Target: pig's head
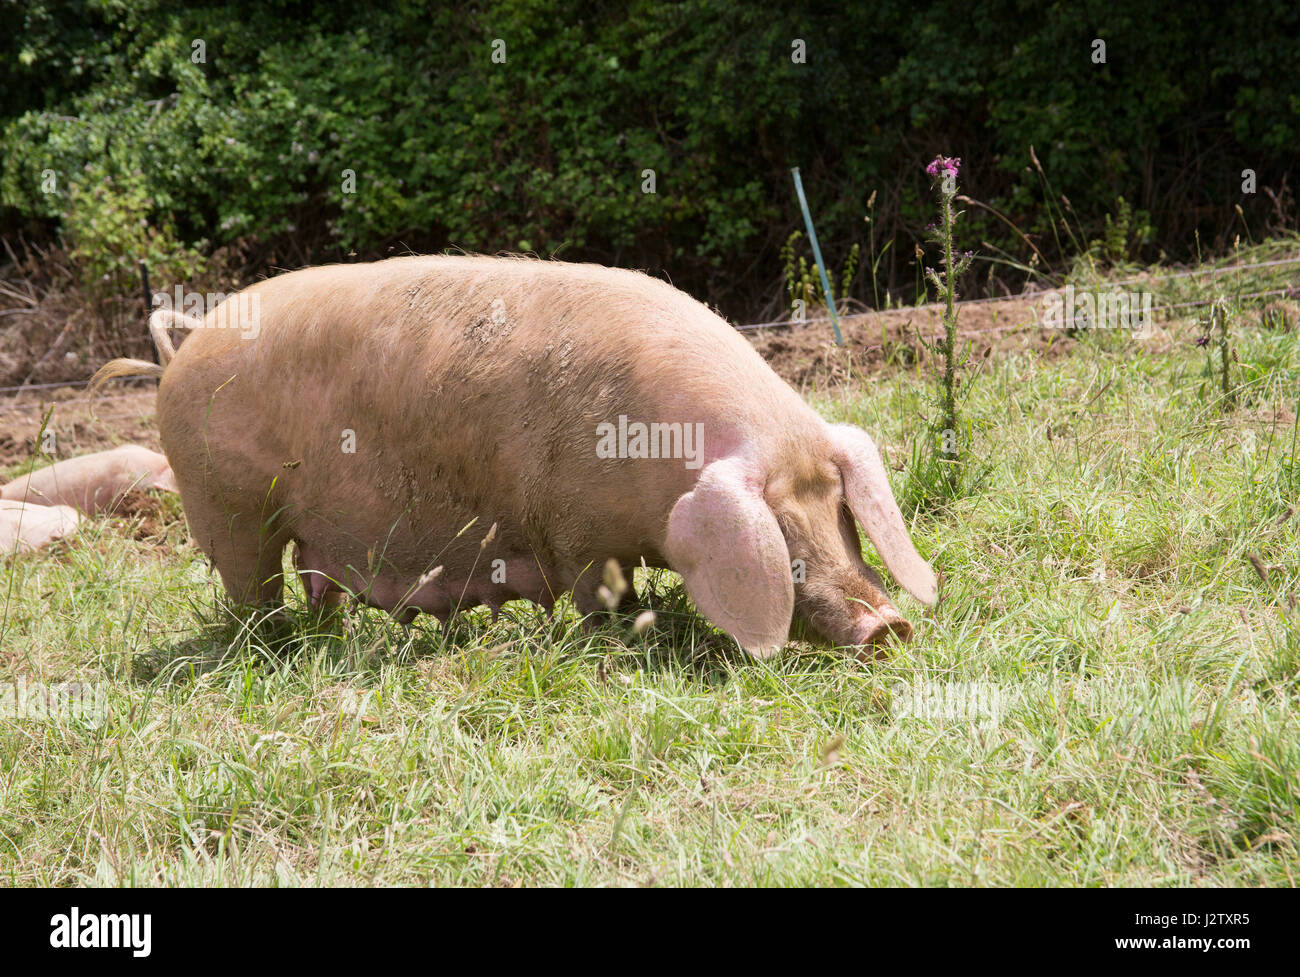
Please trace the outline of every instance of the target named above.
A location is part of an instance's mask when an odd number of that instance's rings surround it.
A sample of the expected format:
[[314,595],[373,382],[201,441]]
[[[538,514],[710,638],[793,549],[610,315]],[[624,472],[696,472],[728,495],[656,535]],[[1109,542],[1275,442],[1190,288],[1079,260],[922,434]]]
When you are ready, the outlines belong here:
[[785,644],[793,617],[835,645],[868,646],[879,644],[892,634],[905,641],[913,630],[891,602],[878,575],[862,560],[857,530],[860,523],[892,575],[908,592],[929,605],[937,600],[936,575],[914,549],[891,491],[879,452],[865,432],[848,425],[829,426],[824,446],[806,445],[806,452],[767,471],[742,455],[726,457],[706,466],[694,490],[681,498],[671,514],[666,554],[703,613],[755,655],[769,655]]

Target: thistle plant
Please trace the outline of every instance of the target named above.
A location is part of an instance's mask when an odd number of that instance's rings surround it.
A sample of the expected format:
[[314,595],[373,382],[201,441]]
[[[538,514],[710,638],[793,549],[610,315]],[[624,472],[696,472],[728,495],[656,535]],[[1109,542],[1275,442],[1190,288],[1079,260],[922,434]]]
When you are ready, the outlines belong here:
[[[1231,372],[1231,364],[1237,360],[1237,351],[1232,345],[1229,331],[1230,311],[1226,297],[1220,296],[1211,306],[1209,318],[1207,323],[1204,346],[1214,341],[1218,348],[1218,375],[1221,391],[1221,403],[1226,407],[1230,407],[1235,399],[1235,395]],[[1207,367],[1213,375],[1213,361]]]
[[953,245],[954,224],[961,212],[953,210],[961,159],[938,156],[925,168],[938,194],[941,210],[941,223],[932,229],[932,238],[943,250],[943,270],[926,267],[925,276],[946,305],[942,318],[943,336],[933,342],[921,339],[923,346],[939,358],[937,406],[940,414],[930,425],[935,438],[926,468],[927,495],[938,489],[943,497],[951,499],[959,494],[964,453],[958,439],[959,424],[958,389],[960,384],[959,371],[969,359],[969,352],[959,357],[957,350],[958,314],[956,308],[956,281],[970,267],[973,252],[955,253]]
[[1236,350],[1230,346],[1228,309],[1226,303],[1216,303],[1213,315],[1217,318],[1220,359],[1220,375],[1222,395],[1226,404],[1230,404],[1233,399],[1233,391],[1230,361],[1236,359]]
[[[1239,360],[1236,348],[1232,344],[1229,326],[1232,313],[1227,298],[1220,294],[1211,304],[1207,315],[1202,321],[1204,331],[1196,340],[1196,345],[1207,349],[1206,377],[1212,381],[1217,380],[1220,387],[1220,405],[1226,409],[1234,404],[1236,397],[1232,375],[1232,364]],[[1212,346],[1217,347],[1218,354],[1217,361],[1212,351]]]

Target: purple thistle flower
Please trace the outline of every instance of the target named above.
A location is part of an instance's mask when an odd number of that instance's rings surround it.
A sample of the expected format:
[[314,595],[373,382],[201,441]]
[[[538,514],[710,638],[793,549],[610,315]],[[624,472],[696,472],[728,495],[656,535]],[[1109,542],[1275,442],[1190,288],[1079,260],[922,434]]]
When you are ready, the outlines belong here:
[[933,178],[946,177],[956,178],[961,164],[961,158],[950,158],[939,155],[925,167],[925,172]]

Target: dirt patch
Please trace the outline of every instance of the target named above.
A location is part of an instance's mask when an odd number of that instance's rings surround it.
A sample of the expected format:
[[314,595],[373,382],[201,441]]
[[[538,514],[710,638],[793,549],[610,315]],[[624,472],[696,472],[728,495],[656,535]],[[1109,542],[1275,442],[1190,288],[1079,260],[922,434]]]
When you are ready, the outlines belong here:
[[121,526],[130,530],[130,535],[134,540],[157,542],[163,538],[168,529],[177,522],[176,506],[164,495],[153,491],[137,489],[127,492],[113,507],[107,515]]
[[92,403],[83,390],[73,387],[27,391],[0,400],[0,472],[10,471],[33,456],[45,411],[53,407],[47,431],[53,431],[55,438],[55,457],[60,460],[78,456],[128,443],[161,450],[153,415],[157,389],[150,385],[131,388],[110,388]]
[[[743,331],[757,349],[779,374],[797,388],[836,385],[851,380],[853,374],[909,366],[930,358],[920,339],[933,343],[942,333],[942,308],[936,305],[857,314],[839,317],[845,346],[836,348],[829,320]],[[1076,342],[1063,332],[1038,326],[1040,295],[969,304],[959,308],[959,336],[975,356],[1030,352],[1040,355],[1054,355],[1072,348]]]

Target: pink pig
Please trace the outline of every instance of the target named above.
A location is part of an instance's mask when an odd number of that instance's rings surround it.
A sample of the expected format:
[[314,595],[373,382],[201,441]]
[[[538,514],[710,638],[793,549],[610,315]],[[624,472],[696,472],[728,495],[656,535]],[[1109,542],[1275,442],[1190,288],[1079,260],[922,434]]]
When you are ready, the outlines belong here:
[[34,550],[54,540],[75,532],[80,524],[81,518],[77,511],[71,507],[58,505],[52,506],[30,504],[0,499],[0,554],[9,554]]
[[300,572],[314,605],[342,590],[406,618],[420,609],[445,619],[457,609],[524,598],[549,606],[567,590],[584,614],[600,609],[601,568],[612,557],[629,573],[639,563],[676,570],[701,612],[756,656],[772,655],[786,643],[794,615],[836,646],[868,646],[913,632],[862,558],[857,527],[861,525],[895,580],[925,604],[937,600],[937,577],[913,547],[872,438],[856,427],[828,424],[773,372],[743,337],[705,306],[656,278],[604,267],[514,258],[435,256],[311,268],[263,281],[214,309],[174,355],[165,327],[182,317],[162,311],[150,321],[164,367],[135,361],[113,361],[100,374],[161,373],[157,416],[192,534],[213,561],[232,598],[269,606],[281,600],[283,546],[298,543]]
[[113,506],[127,491],[137,488],[151,488],[176,492],[177,487],[166,458],[161,454],[139,446],[125,445],[117,448],[65,460],[40,469],[0,487],[0,499],[44,505],[70,505],[88,515]]

